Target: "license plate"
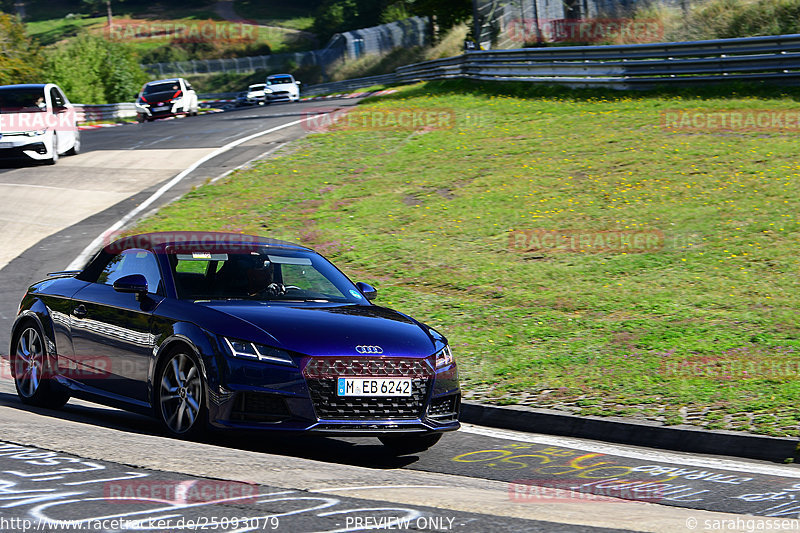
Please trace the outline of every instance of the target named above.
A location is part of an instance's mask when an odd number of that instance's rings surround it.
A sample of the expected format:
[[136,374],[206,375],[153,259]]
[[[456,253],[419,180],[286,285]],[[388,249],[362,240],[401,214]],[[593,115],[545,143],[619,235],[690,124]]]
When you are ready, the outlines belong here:
[[411,396],[412,392],[412,379],[397,379],[377,378],[373,379],[355,378],[338,378],[338,396],[359,396],[376,397]]
[[15,145],[14,144],[13,142],[0,142],[0,148],[11,148]]
[[153,110],[156,111],[163,111],[169,109],[169,106],[161,106],[159,107],[154,107]]

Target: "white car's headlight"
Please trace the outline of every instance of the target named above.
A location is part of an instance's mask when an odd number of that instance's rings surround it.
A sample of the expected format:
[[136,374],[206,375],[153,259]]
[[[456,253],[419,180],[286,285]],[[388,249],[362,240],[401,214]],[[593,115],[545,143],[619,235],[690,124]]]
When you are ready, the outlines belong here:
[[42,130],[29,131],[25,132],[25,135],[30,136],[28,137],[40,136],[45,134],[47,130],[46,129],[42,129]]
[[444,349],[440,350],[436,355],[436,369],[451,365],[454,361],[453,354],[448,344]]
[[295,364],[290,354],[282,350],[264,345],[254,343],[246,341],[224,337],[223,338],[230,352],[234,357],[293,365]]

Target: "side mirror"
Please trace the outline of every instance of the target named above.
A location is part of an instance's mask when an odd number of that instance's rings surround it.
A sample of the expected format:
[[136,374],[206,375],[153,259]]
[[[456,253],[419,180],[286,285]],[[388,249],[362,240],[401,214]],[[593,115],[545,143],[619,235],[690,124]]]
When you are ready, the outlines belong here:
[[301,85],[301,82],[299,81],[294,82],[298,85]]
[[364,296],[368,301],[374,300],[377,296],[377,289],[370,285],[363,282],[359,282],[355,284],[359,290]]
[[113,288],[118,292],[125,293],[146,294],[148,291],[148,286],[146,278],[140,274],[133,274],[124,276],[116,280],[113,284]]

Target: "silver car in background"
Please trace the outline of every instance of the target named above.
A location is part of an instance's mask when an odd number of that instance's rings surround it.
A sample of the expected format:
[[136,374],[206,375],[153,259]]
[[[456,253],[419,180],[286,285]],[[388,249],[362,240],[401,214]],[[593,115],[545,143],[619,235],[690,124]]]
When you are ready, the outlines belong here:
[[295,80],[291,74],[277,74],[266,77],[266,95],[268,102],[290,101],[297,102],[300,98],[300,94],[299,87],[301,82]]
[[272,91],[266,88],[266,84],[262,83],[253,84],[248,87],[247,95],[246,96],[248,104],[259,105],[264,105],[270,103],[267,99],[267,93]]

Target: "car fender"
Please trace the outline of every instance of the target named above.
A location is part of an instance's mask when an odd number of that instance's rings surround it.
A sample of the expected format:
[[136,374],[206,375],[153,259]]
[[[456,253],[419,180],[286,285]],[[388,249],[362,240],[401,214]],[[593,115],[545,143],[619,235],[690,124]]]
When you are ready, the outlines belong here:
[[148,373],[148,382],[149,398],[152,404],[155,399],[155,390],[156,372],[158,364],[171,349],[178,344],[188,346],[199,360],[203,378],[209,387],[218,387],[217,379],[213,376],[218,375],[216,371],[209,373],[209,368],[216,369],[218,365],[216,358],[217,350],[212,341],[213,336],[195,324],[187,322],[177,322],[172,325],[171,329],[157,345],[154,350],[154,356],[151,360]]

